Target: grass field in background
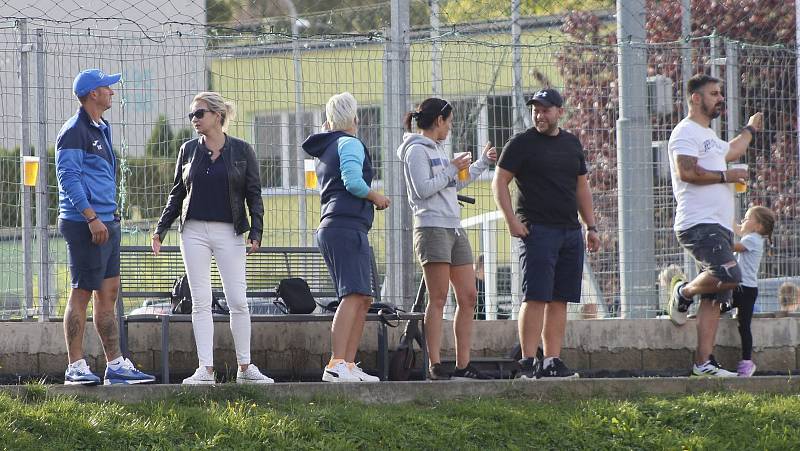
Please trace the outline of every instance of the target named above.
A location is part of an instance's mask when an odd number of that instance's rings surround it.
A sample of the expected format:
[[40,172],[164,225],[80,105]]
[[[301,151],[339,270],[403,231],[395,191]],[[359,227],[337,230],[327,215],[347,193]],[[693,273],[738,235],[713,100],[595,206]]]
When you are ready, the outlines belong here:
[[778,450],[800,448],[800,397],[735,393],[716,393],[670,397],[647,397],[625,400],[567,398],[556,403],[514,398],[497,398],[439,402],[426,401],[396,405],[367,405],[355,402],[324,399],[313,401],[268,400],[255,389],[236,387],[204,396],[185,393],[171,400],[133,404],[106,403],[66,397],[47,397],[43,388],[31,390],[24,400],[0,393],[0,443],[9,449],[153,449],[519,449],[600,450],[608,449],[745,450],[765,449]]

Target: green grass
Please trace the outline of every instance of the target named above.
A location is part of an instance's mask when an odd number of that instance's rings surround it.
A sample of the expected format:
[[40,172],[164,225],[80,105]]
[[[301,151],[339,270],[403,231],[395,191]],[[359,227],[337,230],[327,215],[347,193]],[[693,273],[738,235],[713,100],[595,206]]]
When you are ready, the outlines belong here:
[[371,405],[325,398],[314,401],[269,400],[254,390],[226,390],[202,396],[185,393],[166,401],[125,404],[91,401],[67,397],[52,397],[35,388],[21,398],[0,393],[0,447],[10,449],[191,449],[574,449],[713,449],[800,449],[800,396],[788,396],[715,393],[675,397],[644,397],[627,400],[592,399],[546,402],[513,398],[498,398],[440,402],[422,402],[397,405]]

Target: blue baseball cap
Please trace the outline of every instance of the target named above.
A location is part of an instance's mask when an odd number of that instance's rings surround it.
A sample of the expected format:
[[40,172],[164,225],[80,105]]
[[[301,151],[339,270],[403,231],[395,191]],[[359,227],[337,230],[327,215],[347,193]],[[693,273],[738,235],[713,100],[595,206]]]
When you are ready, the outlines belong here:
[[116,83],[122,78],[120,73],[108,75],[99,69],[87,69],[79,73],[75,78],[73,82],[73,92],[78,97],[82,97],[86,95],[90,92],[100,87],[106,87]]

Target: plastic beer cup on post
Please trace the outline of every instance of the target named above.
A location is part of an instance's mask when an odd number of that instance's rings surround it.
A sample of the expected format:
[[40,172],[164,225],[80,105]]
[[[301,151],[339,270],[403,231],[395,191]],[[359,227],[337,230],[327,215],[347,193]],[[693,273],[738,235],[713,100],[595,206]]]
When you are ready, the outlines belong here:
[[305,189],[313,189],[317,188],[318,181],[315,169],[315,164],[313,159],[304,159],[305,184]]
[[[465,167],[467,168],[461,169],[459,170],[458,175],[458,180],[463,182],[464,181],[468,181],[470,177],[469,170],[469,166]],[[463,155],[468,155],[472,156],[470,152],[462,152],[455,155],[459,157]]]
[[32,187],[36,186],[39,169],[39,163],[40,161],[38,156],[23,156],[23,185],[26,186]]
[[[745,183],[735,182],[734,184],[736,193],[743,193],[747,192],[747,184]],[[730,164],[730,169],[742,169],[747,170],[748,168],[747,164],[732,164],[731,166]]]

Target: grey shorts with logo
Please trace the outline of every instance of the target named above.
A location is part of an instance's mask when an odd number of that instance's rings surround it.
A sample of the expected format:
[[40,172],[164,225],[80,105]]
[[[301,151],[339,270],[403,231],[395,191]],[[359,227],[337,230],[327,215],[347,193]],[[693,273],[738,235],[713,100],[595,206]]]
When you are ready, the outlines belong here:
[[[719,224],[698,224],[688,229],[676,232],[677,240],[685,250],[689,252],[696,261],[700,271],[707,271],[722,282],[728,282],[741,283],[741,270],[733,253],[733,233]],[[727,300],[731,298],[731,291],[723,293],[701,295],[701,299]]]
[[473,263],[473,258],[470,244],[468,239],[464,230],[460,228],[456,229],[437,227],[420,227],[414,229],[414,246],[415,252],[422,266],[431,263],[448,263],[453,266],[459,266]]

